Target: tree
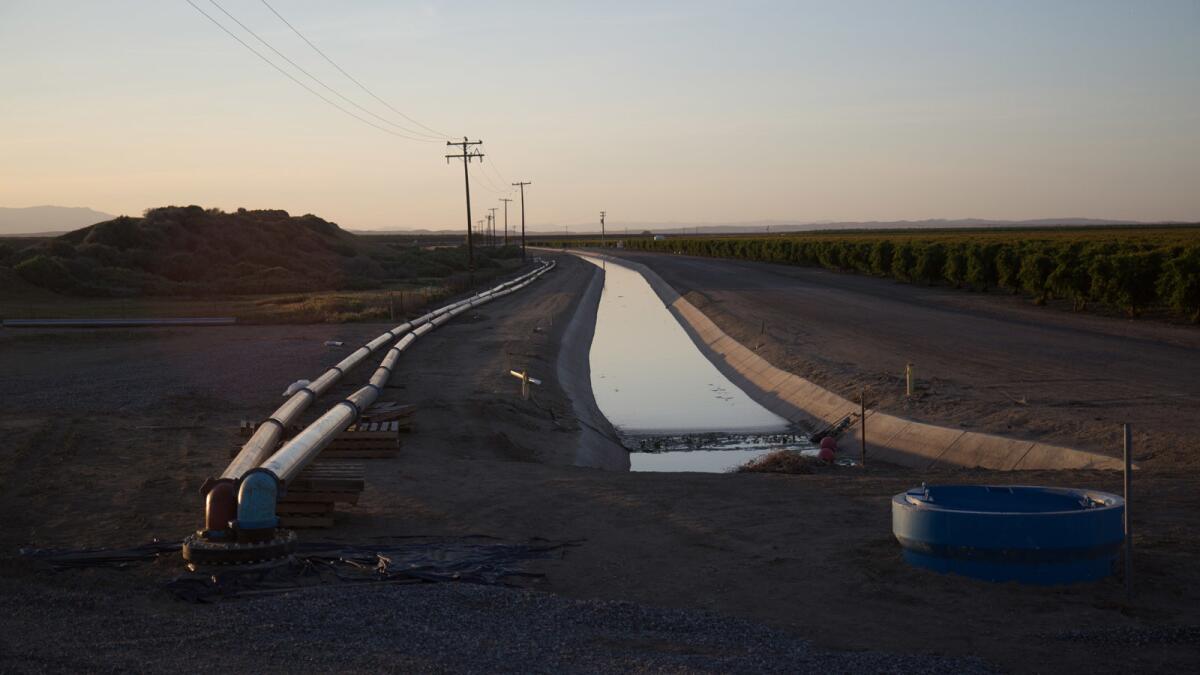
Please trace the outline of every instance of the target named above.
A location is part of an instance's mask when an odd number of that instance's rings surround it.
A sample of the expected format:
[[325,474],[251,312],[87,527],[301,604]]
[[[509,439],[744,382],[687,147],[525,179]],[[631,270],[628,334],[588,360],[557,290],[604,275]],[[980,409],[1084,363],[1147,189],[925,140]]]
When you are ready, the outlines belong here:
[[1157,283],[1159,298],[1177,312],[1190,317],[1194,323],[1200,323],[1200,246],[1193,246],[1163,265],[1163,271]]
[[1156,251],[1117,254],[1098,258],[1090,268],[1092,296],[1124,311],[1131,317],[1137,316],[1140,310],[1152,303],[1158,290],[1157,283],[1161,266],[1160,257]]
[[1006,246],[1000,248],[994,259],[997,276],[997,284],[1001,287],[1009,289],[1016,293],[1021,286],[1018,279],[1021,260],[1017,252],[1010,246]]
[[1045,303],[1049,294],[1047,282],[1050,275],[1055,268],[1055,262],[1051,257],[1040,251],[1032,251],[1022,256],[1019,272],[1019,281],[1025,290],[1034,296],[1035,302],[1040,305]]
[[930,243],[920,248],[917,252],[913,275],[915,279],[919,280],[931,285],[942,279],[947,256],[945,246],[940,243]]
[[996,264],[995,260],[1000,247],[996,244],[974,244],[967,249],[967,261],[966,280],[975,289],[986,292],[990,287],[997,284]]
[[884,239],[876,242],[872,247],[869,258],[871,272],[878,275],[887,276],[891,274],[892,263],[895,250],[894,244],[889,240]]
[[963,283],[967,281],[968,258],[963,246],[954,246],[947,254],[945,263],[943,267],[943,277],[956,288],[961,288]]
[[891,266],[893,276],[902,281],[914,281],[913,272],[916,257],[914,248],[911,242],[905,242],[896,247]]
[[1065,251],[1057,257],[1056,266],[1047,279],[1047,285],[1058,296],[1072,300],[1073,311],[1080,311],[1086,308],[1091,286],[1091,279],[1087,267],[1082,259],[1069,251]]

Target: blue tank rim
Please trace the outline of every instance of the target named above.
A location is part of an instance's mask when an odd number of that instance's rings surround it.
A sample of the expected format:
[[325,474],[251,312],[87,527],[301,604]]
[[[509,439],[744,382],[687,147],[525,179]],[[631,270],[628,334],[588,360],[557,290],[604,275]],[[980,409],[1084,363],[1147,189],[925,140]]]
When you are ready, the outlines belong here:
[[[949,484],[923,485],[894,495],[893,502],[903,507],[925,511],[974,515],[982,517],[1049,517],[1123,509],[1125,504],[1124,498],[1109,492],[1091,489],[1028,485]],[[927,494],[931,489],[968,488],[1027,491],[1045,494],[1049,493],[1082,499],[1087,498],[1096,505],[1086,508],[1075,508],[1063,510],[1015,511],[982,510],[956,507],[939,503],[915,498],[923,493]]]

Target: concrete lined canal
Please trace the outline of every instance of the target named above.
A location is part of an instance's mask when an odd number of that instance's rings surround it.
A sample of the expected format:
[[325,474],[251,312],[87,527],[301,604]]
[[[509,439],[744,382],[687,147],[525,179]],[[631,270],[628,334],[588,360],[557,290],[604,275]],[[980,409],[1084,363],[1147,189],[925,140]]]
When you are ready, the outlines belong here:
[[690,337],[639,272],[614,262],[580,256],[606,271],[590,353],[591,386],[597,404],[631,451],[631,468],[635,471],[724,471],[779,447],[800,448],[796,438],[789,433],[789,422],[758,404],[723,375],[695,346]]

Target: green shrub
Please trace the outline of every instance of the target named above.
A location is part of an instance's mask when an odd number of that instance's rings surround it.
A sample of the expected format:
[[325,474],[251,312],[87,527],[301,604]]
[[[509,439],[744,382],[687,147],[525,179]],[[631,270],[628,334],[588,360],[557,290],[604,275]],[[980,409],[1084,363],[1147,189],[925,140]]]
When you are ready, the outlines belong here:
[[61,259],[44,255],[37,255],[18,264],[14,269],[24,280],[37,286],[60,292],[71,289],[76,283],[66,266]]

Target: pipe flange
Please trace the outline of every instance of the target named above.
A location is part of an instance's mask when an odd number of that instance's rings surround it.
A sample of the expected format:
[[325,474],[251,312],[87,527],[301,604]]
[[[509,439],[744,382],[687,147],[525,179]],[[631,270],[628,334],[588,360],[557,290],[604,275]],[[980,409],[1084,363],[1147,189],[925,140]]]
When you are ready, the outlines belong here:
[[249,565],[284,560],[295,551],[297,540],[295,532],[291,530],[278,529],[272,538],[257,542],[219,541],[207,539],[200,533],[191,534],[183,541],[182,552],[183,557],[192,568],[200,567],[236,565]]

